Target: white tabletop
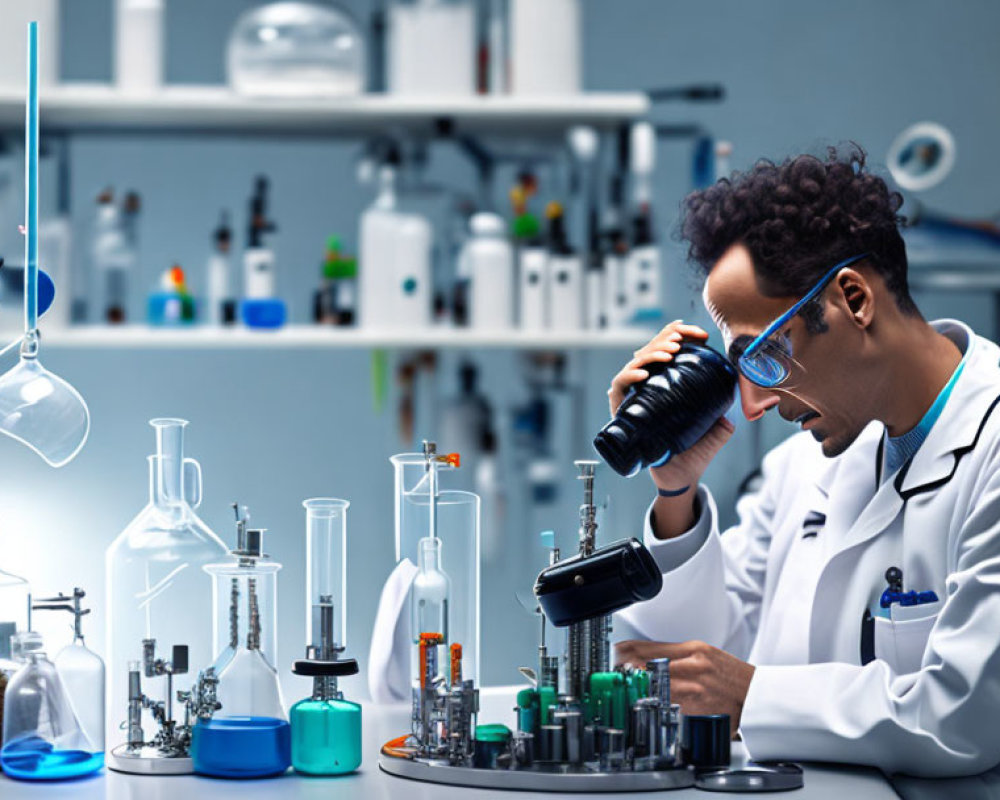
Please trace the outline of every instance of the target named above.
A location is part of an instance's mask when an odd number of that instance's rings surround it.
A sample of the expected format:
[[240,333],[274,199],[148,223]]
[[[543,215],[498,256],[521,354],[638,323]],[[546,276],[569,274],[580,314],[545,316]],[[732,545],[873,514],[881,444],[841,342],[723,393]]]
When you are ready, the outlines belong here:
[[[409,706],[377,706],[369,704],[363,710],[364,759],[361,768],[356,774],[334,778],[306,778],[291,772],[280,778],[238,781],[220,780],[194,776],[156,777],[126,775],[105,771],[89,779],[52,783],[25,783],[0,777],[0,797],[4,800],[40,799],[105,800],[192,800],[205,797],[238,800],[273,798],[279,800],[371,800],[397,798],[408,800],[466,800],[475,793],[477,800],[494,800],[502,797],[514,800],[540,795],[534,793],[481,790],[420,783],[384,774],[378,769],[377,754],[383,743],[407,731],[409,724]],[[879,771],[867,768],[804,764],[804,789],[791,795],[784,792],[782,796],[813,800],[855,797],[867,800],[897,800],[897,795]],[[513,689],[506,687],[501,689],[487,689],[482,692],[480,721],[502,721],[512,724]],[[692,788],[670,792],[671,799],[696,798],[703,800],[713,795]],[[743,757],[742,746],[734,742],[734,762]],[[561,798],[610,796],[620,797],[625,795],[579,795],[561,794]]]

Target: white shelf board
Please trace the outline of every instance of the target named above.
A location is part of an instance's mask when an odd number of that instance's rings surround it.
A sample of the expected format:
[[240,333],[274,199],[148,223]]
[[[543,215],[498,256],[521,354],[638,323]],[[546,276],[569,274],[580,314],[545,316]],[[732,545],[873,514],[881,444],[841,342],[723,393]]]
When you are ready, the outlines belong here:
[[653,331],[646,329],[571,332],[479,331],[464,329],[435,328],[418,331],[374,331],[316,326],[288,326],[275,330],[253,330],[242,328],[153,328],[139,325],[115,326],[84,326],[46,331],[42,320],[42,347],[97,349],[336,349],[340,348],[433,349],[445,348],[466,349],[515,349],[538,350],[587,349],[628,349],[642,345],[652,337]]
[[[436,119],[450,119],[461,132],[498,133],[549,131],[555,133],[580,123],[606,128],[645,115],[650,103],[643,93],[591,93],[576,95],[536,96],[403,97],[375,94],[341,98],[292,99],[250,98],[239,95],[224,86],[168,86],[149,96],[126,95],[105,84],[66,84],[40,90],[40,124],[44,130],[95,131],[152,131],[243,134],[254,133],[283,133],[301,135],[337,135],[402,127],[432,130]],[[21,128],[24,118],[24,94],[3,89],[0,93],[0,127]]]

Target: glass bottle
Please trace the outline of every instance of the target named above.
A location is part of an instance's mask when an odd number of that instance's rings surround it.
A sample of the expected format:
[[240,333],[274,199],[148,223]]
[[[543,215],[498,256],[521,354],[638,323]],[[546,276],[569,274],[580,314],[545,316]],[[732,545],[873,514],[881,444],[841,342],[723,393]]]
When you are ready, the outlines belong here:
[[[197,462],[184,456],[184,432],[187,422],[179,419],[153,419],[150,423],[156,432],[157,454],[150,457],[150,501],[106,551],[107,599],[106,645],[109,663],[107,693],[111,711],[107,718],[106,735],[109,751],[127,744],[128,726],[123,726],[130,698],[128,664],[144,660],[144,641],[152,641],[161,652],[170,652],[172,647],[187,646],[189,664],[209,664],[212,656],[211,631],[206,612],[211,601],[211,587],[201,568],[226,556],[227,548],[194,512],[201,500],[201,471]],[[119,758],[112,751],[108,766],[123,771],[157,772],[156,763],[138,763],[138,759]],[[142,737],[150,743],[160,732],[151,714],[142,716]],[[171,764],[170,772],[178,772],[178,764]]]
[[277,606],[277,573],[282,567],[263,553],[263,529],[247,529],[248,518],[245,513],[237,518],[237,546],[227,561],[206,565],[203,569],[213,577],[214,636],[216,657],[212,664],[218,682],[217,697],[220,707],[210,719],[199,719],[192,729],[191,755],[195,772],[216,777],[263,777],[283,773],[290,765],[290,733],[276,668],[277,631],[275,613]]
[[361,705],[344,699],[338,688],[338,677],[357,674],[358,666],[356,660],[339,658],[346,648],[346,513],[349,501],[330,498],[314,498],[303,502],[307,515],[307,558],[306,615],[307,639],[306,658],[295,663],[293,672],[313,678],[313,695],[296,703],[290,711],[292,742],[292,763],[297,771],[312,775],[334,775],[355,771],[361,764]]
[[2,730],[3,710],[2,696],[7,683],[18,667],[12,656],[12,637],[17,633],[27,631],[30,627],[30,608],[31,604],[30,587],[25,580],[14,575],[0,570],[0,730]]
[[103,660],[86,646],[82,629],[82,617],[90,613],[90,609],[81,609],[81,601],[87,594],[80,588],[75,588],[72,597],[62,595],[52,598],[42,598],[32,608],[36,610],[66,610],[74,615],[74,637],[72,643],[62,648],[53,660],[56,670],[66,689],[82,729],[96,752],[104,753],[105,733],[105,690],[106,672]]
[[0,752],[0,765],[8,777],[25,780],[50,780],[80,777],[100,770],[104,762],[103,752],[97,752],[82,730],[68,695],[55,667],[45,654],[42,637],[33,631],[15,635],[14,644],[15,656],[22,665],[9,681],[4,697],[3,743]]

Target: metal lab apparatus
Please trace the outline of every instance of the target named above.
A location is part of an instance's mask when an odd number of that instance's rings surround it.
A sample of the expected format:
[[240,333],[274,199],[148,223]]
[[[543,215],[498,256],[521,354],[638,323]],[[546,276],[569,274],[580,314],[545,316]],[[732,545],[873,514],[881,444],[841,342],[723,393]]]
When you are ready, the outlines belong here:
[[313,678],[312,695],[296,703],[290,711],[292,765],[301,773],[312,775],[334,775],[355,771],[361,764],[361,706],[345,699],[338,686],[338,677],[357,674],[357,660],[340,658],[346,647],[346,517],[349,501],[331,498],[315,498],[304,501],[307,517],[307,558],[306,613],[307,645],[305,658],[295,662],[293,670],[296,674]]
[[191,730],[191,756],[195,772],[218,777],[243,778],[262,777],[283,773],[290,764],[290,730],[285,712],[276,668],[277,632],[276,624],[277,592],[277,573],[282,567],[263,552],[263,529],[249,529],[246,511],[234,504],[237,514],[237,544],[227,561],[208,565],[204,569],[213,579],[213,597],[215,654],[211,669],[218,682],[215,693],[219,708],[208,718],[200,718]]
[[[211,629],[205,614],[211,603],[211,583],[201,570],[205,565],[222,560],[229,550],[195,513],[201,499],[201,470],[197,462],[184,456],[184,433],[188,422],[178,419],[151,419],[156,435],[156,455],[149,457],[150,501],[106,550],[106,650],[108,662],[106,744],[109,751],[108,766],[119,771],[142,774],[179,774],[193,769],[173,714],[173,676],[186,673],[188,660],[192,665],[209,664],[212,656]],[[145,696],[140,681],[146,679]],[[163,653],[177,655],[164,660]]]

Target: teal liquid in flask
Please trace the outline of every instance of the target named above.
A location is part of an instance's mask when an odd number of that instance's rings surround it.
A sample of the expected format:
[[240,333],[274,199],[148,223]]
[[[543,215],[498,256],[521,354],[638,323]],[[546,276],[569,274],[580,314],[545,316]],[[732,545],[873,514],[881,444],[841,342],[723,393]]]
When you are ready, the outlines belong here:
[[358,673],[357,661],[341,657],[345,649],[346,613],[346,516],[349,501],[332,498],[313,498],[303,503],[307,513],[307,645],[305,658],[295,662],[293,672],[313,680],[312,696],[296,703],[290,711],[292,766],[300,773],[319,776],[344,774],[355,771],[361,764],[361,705],[344,699],[337,679]]
[[0,767],[9,778],[30,781],[50,781],[84,777],[100,770],[104,764],[104,753],[96,748],[85,735],[54,665],[47,658],[41,636],[34,632],[24,632],[13,637],[14,656],[21,666],[9,681],[4,696],[3,744],[0,748]]

